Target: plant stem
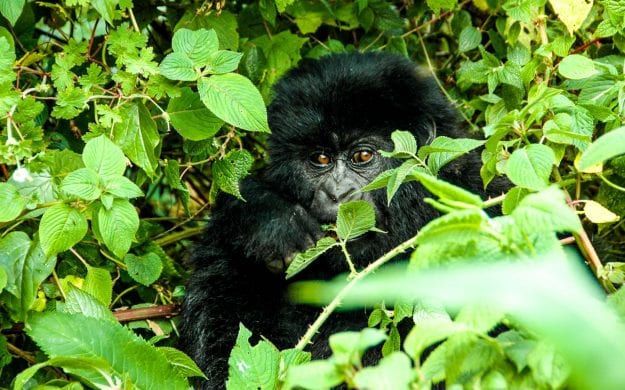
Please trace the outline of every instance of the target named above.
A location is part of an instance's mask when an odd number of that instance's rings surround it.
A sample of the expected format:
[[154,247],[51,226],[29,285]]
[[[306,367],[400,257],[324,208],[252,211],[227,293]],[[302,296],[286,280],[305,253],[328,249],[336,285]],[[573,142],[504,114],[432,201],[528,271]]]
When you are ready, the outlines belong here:
[[410,239],[400,244],[370,264],[360,272],[357,272],[353,277],[341,290],[327,306],[325,306],[319,316],[302,337],[295,347],[296,349],[303,350],[311,341],[314,336],[329,317],[342,302],[344,298],[355,285],[362,279],[396,256],[413,247],[416,243],[418,234]]

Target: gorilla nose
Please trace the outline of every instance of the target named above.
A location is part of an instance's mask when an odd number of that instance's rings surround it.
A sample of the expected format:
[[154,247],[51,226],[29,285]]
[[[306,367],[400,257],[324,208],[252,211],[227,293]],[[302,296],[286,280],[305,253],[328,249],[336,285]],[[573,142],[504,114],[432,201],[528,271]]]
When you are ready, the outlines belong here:
[[344,203],[355,199],[354,195],[356,194],[358,189],[353,187],[347,188],[342,188],[338,187],[333,191],[326,191],[326,194],[331,201],[337,203]]

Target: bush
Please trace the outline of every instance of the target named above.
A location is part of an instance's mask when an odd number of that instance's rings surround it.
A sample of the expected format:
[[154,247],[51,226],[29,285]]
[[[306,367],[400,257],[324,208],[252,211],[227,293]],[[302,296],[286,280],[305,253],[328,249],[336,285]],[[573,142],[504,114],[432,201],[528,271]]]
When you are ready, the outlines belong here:
[[[622,216],[625,212],[625,128],[621,127],[625,108],[625,8],[617,0],[437,0],[396,2],[373,0],[319,2],[303,0],[211,1],[52,0],[47,2],[0,1],[0,386],[21,389],[45,384],[52,387],[187,388],[190,377],[202,375],[192,361],[175,347],[177,306],[183,295],[187,270],[183,261],[191,240],[198,235],[218,191],[239,196],[238,181],[263,160],[268,129],[265,108],[274,81],[305,57],[316,58],[333,52],[377,50],[396,51],[432,68],[444,93],[459,107],[470,129],[484,137],[481,174],[485,185],[498,175],[505,175],[515,185],[501,198],[486,200],[424,174],[482,143],[438,137],[431,146],[395,151],[406,163],[370,185],[393,193],[403,180],[418,180],[435,196],[428,203],[445,213],[396,251],[415,247],[410,266],[423,272],[406,278],[390,274],[380,281],[368,276],[397,251],[352,274],[346,287],[304,283],[293,293],[301,300],[335,307],[350,300],[348,290],[366,289],[373,298],[352,303],[394,302],[393,311],[381,304],[371,313],[371,330],[333,335],[334,357],[309,363],[298,351],[278,351],[266,341],[251,347],[244,326],[233,356],[248,359],[248,364],[287,361],[290,369],[266,378],[231,375],[230,387],[328,387],[344,382],[356,388],[425,388],[436,381],[466,386],[553,388],[573,386],[617,389],[625,380],[615,363],[625,358],[620,323],[585,279],[545,259],[546,254],[568,263],[555,232],[571,232],[595,278],[609,295],[616,313],[625,313],[620,287],[625,278]],[[384,341],[380,365],[363,369],[358,362],[364,350]],[[459,298],[454,286],[464,283],[486,286],[467,298]],[[380,293],[375,284],[404,283],[403,296]],[[415,320],[413,331],[402,341],[396,325],[404,319]],[[504,216],[491,218],[482,210],[501,204]],[[509,328],[495,337],[487,333],[500,321]],[[444,277],[429,269],[443,263],[452,269]],[[475,259],[496,264],[462,268]],[[433,299],[447,306],[453,316],[429,302]],[[397,132],[398,146],[413,144]],[[300,259],[313,262],[315,253],[306,253]],[[369,229],[367,217],[352,213]],[[577,304],[577,315],[563,308]],[[297,346],[301,351],[313,333]],[[428,298],[414,306],[414,297]]]

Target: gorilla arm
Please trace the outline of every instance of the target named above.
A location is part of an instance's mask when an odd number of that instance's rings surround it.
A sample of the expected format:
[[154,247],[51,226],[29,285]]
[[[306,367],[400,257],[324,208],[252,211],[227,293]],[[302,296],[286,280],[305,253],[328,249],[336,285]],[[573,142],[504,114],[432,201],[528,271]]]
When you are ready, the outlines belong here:
[[193,252],[192,260],[195,270],[188,282],[186,295],[183,305],[180,327],[182,347],[199,365],[209,378],[206,388],[222,388],[226,379],[228,358],[235,341],[239,322],[244,323],[247,327],[258,328],[253,325],[273,323],[269,317],[279,318],[279,309],[285,307],[283,294],[285,281],[282,273],[294,255],[312,246],[322,234],[319,223],[300,205],[292,203],[277,194],[266,183],[251,178],[243,181],[241,189],[245,202],[228,195],[220,195],[205,235]]

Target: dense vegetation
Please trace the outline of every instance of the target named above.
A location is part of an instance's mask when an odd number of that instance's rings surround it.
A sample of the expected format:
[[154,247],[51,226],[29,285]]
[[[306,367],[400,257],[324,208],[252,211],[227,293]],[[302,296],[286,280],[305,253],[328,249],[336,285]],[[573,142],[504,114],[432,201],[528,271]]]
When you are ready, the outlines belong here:
[[[390,198],[406,180],[418,180],[433,194],[428,203],[443,213],[414,237],[371,265],[331,284],[309,281],[293,288],[294,299],[329,306],[295,349],[280,352],[266,340],[252,346],[244,323],[231,358],[230,388],[329,388],[341,383],[364,389],[426,388],[436,382],[476,388],[621,388],[625,382],[625,337],[624,259],[625,155],[625,5],[619,0],[412,0],[254,1],[0,0],[0,330],[0,388],[155,388],[189,388],[190,377],[202,375],[188,357],[176,349],[176,307],[184,294],[185,258],[220,190],[238,196],[238,181],[263,162],[267,129],[266,108],[274,81],[305,57],[315,58],[332,52],[378,50],[399,52],[432,69],[446,95],[458,106],[474,139],[438,138],[423,148],[405,133],[396,132],[390,157],[405,159],[401,167],[378,178],[368,188],[386,188]],[[475,147],[482,147],[483,183],[505,174],[515,186],[499,198],[486,200],[432,177],[443,164]],[[304,349],[328,313],[340,305],[371,305],[370,329],[332,336],[333,357],[312,363]],[[335,240],[325,239],[295,261],[288,274],[296,273],[322,251],[375,227],[368,205],[356,203],[341,208]],[[362,352],[380,343],[384,357],[376,367],[361,367]],[[411,248],[410,273],[383,266],[389,259]],[[413,320],[412,331],[402,340],[397,324]],[[575,247],[584,259],[565,254],[563,243]],[[502,206],[503,216],[491,217],[484,210]],[[496,334],[489,333],[498,323],[507,325]]]

